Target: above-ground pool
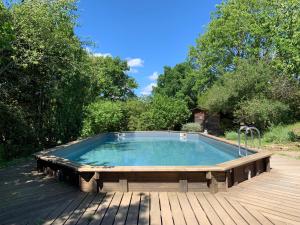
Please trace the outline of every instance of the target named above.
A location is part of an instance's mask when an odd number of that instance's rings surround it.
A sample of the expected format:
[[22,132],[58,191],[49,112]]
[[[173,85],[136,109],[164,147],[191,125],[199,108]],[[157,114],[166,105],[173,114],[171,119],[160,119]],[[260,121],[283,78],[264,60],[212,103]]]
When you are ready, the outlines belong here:
[[[227,144],[207,137],[194,134],[187,135],[189,137],[180,136],[180,133],[163,133],[162,135],[150,132],[151,133],[122,133],[118,135],[111,134],[107,134],[88,142],[83,143],[78,149],[75,145],[69,149],[71,150],[54,152],[54,155],[65,158],[83,165],[108,166],[179,166],[212,165],[239,158],[238,149],[236,146]],[[253,154],[253,152],[244,150],[242,154]]]
[[39,169],[55,175],[64,180],[71,180],[80,186],[82,191],[207,191],[226,191],[228,187],[250,178],[262,172],[269,170],[269,164],[270,152],[257,152],[253,150],[242,148],[239,154],[238,146],[227,143],[211,136],[198,133],[162,132],[137,132],[107,133],[38,153],[37,160]]

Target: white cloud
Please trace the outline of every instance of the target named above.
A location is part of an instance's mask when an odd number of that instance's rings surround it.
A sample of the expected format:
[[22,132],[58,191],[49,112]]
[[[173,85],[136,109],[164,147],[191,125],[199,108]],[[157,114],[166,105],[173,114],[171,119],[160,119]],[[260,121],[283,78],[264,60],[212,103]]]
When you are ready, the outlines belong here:
[[156,81],[157,80],[159,75],[158,72],[155,72],[147,78],[149,78],[149,80],[154,81]]
[[130,68],[128,72],[128,73],[135,74],[139,72],[138,70],[134,68]]
[[112,54],[110,53],[104,53],[94,52],[91,48],[87,47],[85,49],[87,53],[88,53],[96,57],[112,57]]
[[142,59],[138,58],[127,58],[127,60],[128,66],[132,68],[133,67],[143,67],[144,65],[144,61]]
[[110,53],[92,53],[94,56],[99,57],[112,57],[112,54]]
[[156,87],[157,85],[157,84],[153,82],[151,83],[142,89],[141,94],[141,95],[145,95],[146,96],[150,95],[153,89],[153,87]]

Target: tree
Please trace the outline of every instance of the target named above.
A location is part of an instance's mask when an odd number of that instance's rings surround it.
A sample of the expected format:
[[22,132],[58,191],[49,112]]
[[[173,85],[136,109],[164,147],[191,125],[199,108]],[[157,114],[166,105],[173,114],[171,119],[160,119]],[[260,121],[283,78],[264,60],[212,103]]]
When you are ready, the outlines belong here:
[[196,45],[190,49],[190,59],[195,68],[198,69],[196,87],[200,94],[204,92],[221,76],[225,73],[235,70],[236,66],[236,59],[243,58],[252,58],[269,60],[270,65],[274,68],[281,74],[288,77],[299,77],[300,71],[300,53],[299,34],[298,29],[300,25],[300,16],[299,12],[300,8],[299,0],[263,0],[259,1],[255,0],[227,0],[220,4],[217,8],[216,12],[212,15],[212,19],[207,28],[206,32],[196,40]]
[[191,114],[190,110],[189,110],[185,101],[174,98],[162,95],[156,94],[150,101],[148,110],[140,114],[139,120],[139,124],[138,129],[141,130],[164,130],[168,129],[173,130],[179,129],[181,125],[187,121]]
[[129,68],[126,61],[124,61],[117,57],[113,58],[114,57],[102,57],[90,55],[91,65],[91,72],[93,75],[92,87],[93,89],[92,91],[95,97],[101,97],[105,99],[120,100],[125,100],[135,96],[133,90],[133,89],[137,87],[137,84],[133,78],[128,76],[127,72]]
[[32,151],[51,146],[77,138],[81,130],[84,105],[89,102],[90,76],[86,71],[88,64],[88,55],[84,49],[83,44],[74,33],[74,28],[76,24],[76,2],[71,0],[55,1],[30,0],[13,3],[7,8],[0,4],[0,15],[1,49],[0,69],[1,73],[0,80],[0,103],[1,119],[0,123],[1,131],[0,144],[4,150],[6,157],[10,158],[25,152],[26,147]]
[[227,114],[232,114],[236,107],[239,103],[250,99],[258,95],[266,95],[271,87],[271,82],[276,76],[274,70],[268,66],[268,62],[262,61],[261,60],[257,61],[258,60],[240,60],[237,64],[235,71],[226,73],[218,80],[212,85],[212,87],[199,97],[198,103],[200,107],[208,110],[212,112],[221,112]]
[[259,129],[264,130],[269,127],[283,123],[289,122],[291,118],[290,110],[289,106],[279,101],[273,100],[268,99],[264,97],[258,97],[258,96],[246,101],[245,101],[235,110],[234,114],[237,121],[235,122],[247,124],[252,124],[259,128]]
[[244,59],[237,62],[235,71],[226,73],[217,81],[213,84],[211,88],[199,97],[199,106],[213,112],[220,112],[230,117],[234,116],[235,122],[239,123],[243,122],[249,124],[253,123],[261,129],[265,129],[274,124],[291,122],[291,118],[296,118],[299,112],[300,102],[299,92],[300,88],[295,79],[291,78],[293,81],[276,73],[276,70],[269,65],[265,60],[246,60]]
[[126,115],[123,103],[118,101],[102,100],[97,100],[89,105],[86,109],[86,116],[83,123],[82,136],[88,136],[101,133],[102,132],[106,132],[119,131],[123,130],[126,126]]
[[157,87],[154,87],[154,94],[158,94],[163,95],[170,97],[174,97],[186,100],[191,108],[195,107],[196,103],[197,96],[192,89],[196,80],[192,78],[194,72],[192,67],[189,62],[185,62],[176,65],[174,68],[168,66],[164,67],[164,73],[159,76],[157,82]]

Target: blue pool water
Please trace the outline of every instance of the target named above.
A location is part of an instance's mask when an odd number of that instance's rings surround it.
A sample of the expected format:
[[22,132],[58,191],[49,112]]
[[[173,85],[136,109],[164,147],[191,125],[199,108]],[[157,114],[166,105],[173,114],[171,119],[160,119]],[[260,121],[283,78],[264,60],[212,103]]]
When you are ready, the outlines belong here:
[[238,158],[238,151],[237,147],[203,136],[189,133],[186,140],[181,140],[179,133],[160,132],[152,133],[142,132],[140,133],[126,133],[124,137],[119,138],[114,134],[109,134],[71,146],[63,150],[56,151],[55,155],[66,158],[81,164],[85,164],[103,166],[180,166],[203,165],[213,165]]

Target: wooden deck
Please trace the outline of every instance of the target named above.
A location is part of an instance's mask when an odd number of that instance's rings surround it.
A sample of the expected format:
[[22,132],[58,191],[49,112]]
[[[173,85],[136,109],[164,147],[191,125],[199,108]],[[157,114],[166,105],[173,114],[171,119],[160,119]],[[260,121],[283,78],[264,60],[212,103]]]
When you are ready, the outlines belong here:
[[124,193],[119,192],[94,194],[87,194],[79,192],[77,188],[36,173],[34,161],[14,167],[0,170],[0,224],[99,224],[103,225],[110,224],[156,224],[160,225],[211,224],[248,224],[252,225],[259,224],[300,224],[300,160],[294,160],[277,156],[273,156],[271,162],[272,171],[261,175],[232,188],[226,193],[218,193],[214,195],[210,193],[168,193],[164,192],[156,193],[134,193],[130,192]]

